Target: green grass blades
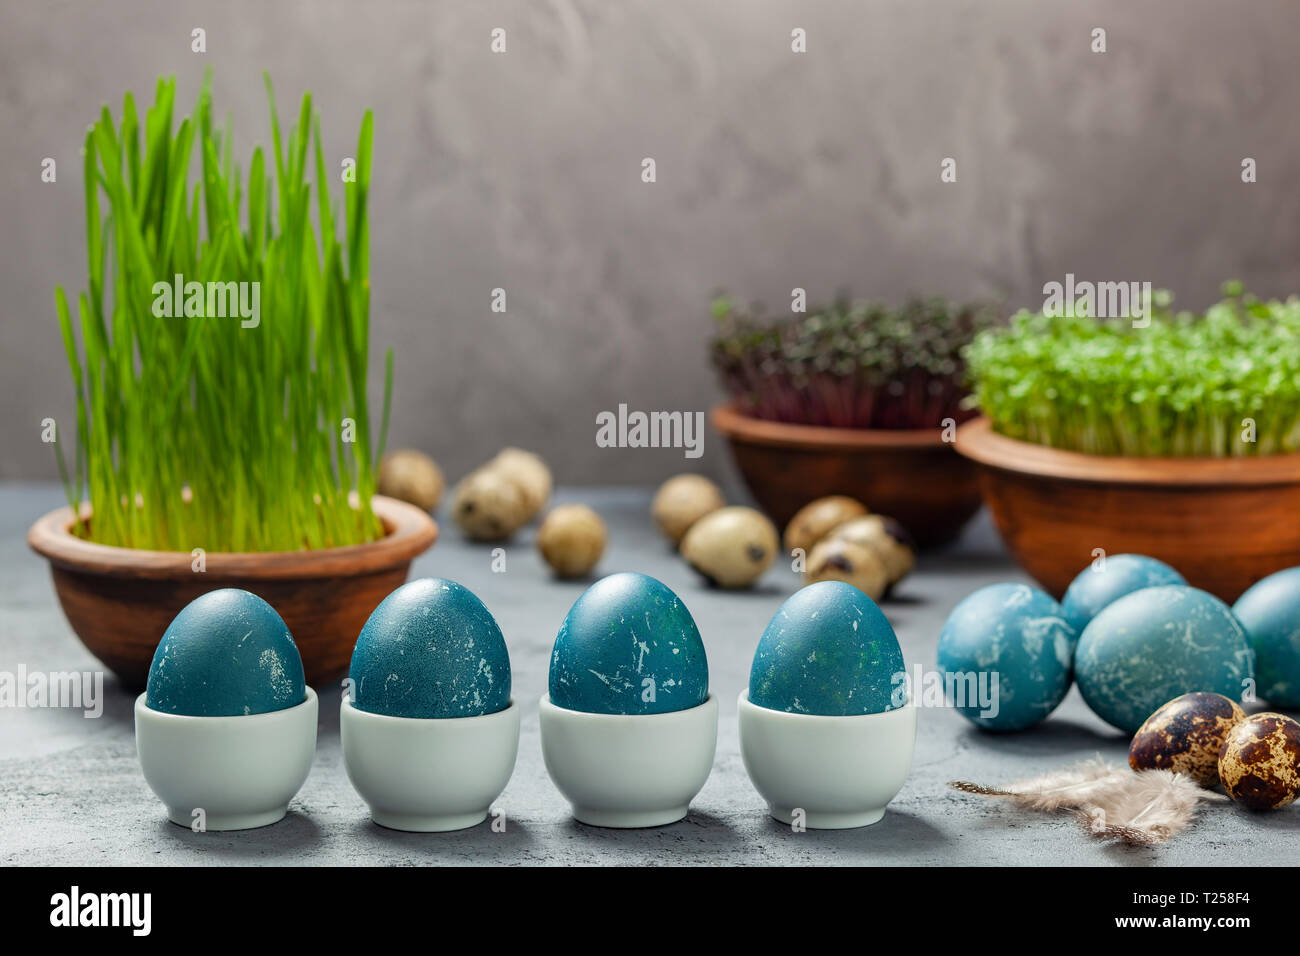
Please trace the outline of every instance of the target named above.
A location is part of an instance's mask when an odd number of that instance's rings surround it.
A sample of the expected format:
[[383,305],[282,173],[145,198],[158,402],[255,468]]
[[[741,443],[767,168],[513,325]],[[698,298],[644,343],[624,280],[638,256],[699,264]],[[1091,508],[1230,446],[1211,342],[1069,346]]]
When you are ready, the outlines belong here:
[[355,157],[355,176],[342,181],[343,204],[335,204],[310,96],[304,96],[296,124],[283,136],[268,76],[272,153],[253,150],[245,179],[234,161],[231,133],[214,127],[210,84],[206,79],[192,116],[175,117],[175,79],[160,80],[142,123],[129,92],[117,123],[107,107],[87,134],[84,147],[88,290],[72,301],[58,288],[56,310],[76,395],[77,450],[71,465],[56,443],[69,503],[78,509],[88,494],[94,519],[77,525],[77,534],[107,545],[160,550],[269,551],[325,548],[375,540],[384,533],[370,506],[387,426],[392,374],[391,351],[385,361],[384,402],[378,442],[373,442],[368,402],[369,284],[368,192],[374,119],[365,113]]
[[1154,294],[1150,327],[1134,328],[1131,320],[1099,320],[1087,316],[1057,317],[1020,311],[1006,328],[982,332],[965,352],[974,388],[972,397],[1002,435],[1050,446],[1098,455],[1223,457],[1269,455],[1300,450],[1300,298],[1263,302],[1243,294],[1239,282],[1223,287],[1228,297],[1201,315],[1172,312],[1168,292]]
[[722,297],[714,302],[713,313],[718,331],[711,344],[711,360],[731,398],[744,413],[768,420],[820,426],[881,429],[939,428],[946,419],[962,420],[971,416],[960,404],[966,395],[961,348],[997,318],[990,309],[977,305],[953,305],[940,298],[915,299],[896,309],[876,304],[843,302],[785,318],[764,318]]

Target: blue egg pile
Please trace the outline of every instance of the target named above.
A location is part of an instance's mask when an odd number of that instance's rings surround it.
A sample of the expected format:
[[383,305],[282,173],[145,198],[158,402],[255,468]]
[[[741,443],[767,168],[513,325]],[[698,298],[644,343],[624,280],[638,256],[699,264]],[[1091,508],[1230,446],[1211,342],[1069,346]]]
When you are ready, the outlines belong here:
[[169,624],[155,652],[148,675],[145,702],[150,709],[169,714],[210,717],[243,716],[273,712],[301,704],[307,696],[300,654],[282,618],[266,601],[248,591],[230,588],[207,592],[189,603]]
[[559,629],[552,652],[549,675],[549,697],[554,706],[587,713],[625,715],[653,715],[683,710],[703,704],[708,695],[708,669],[704,646],[694,619],[679,597],[660,581],[643,574],[627,572],[610,575],[596,582],[575,602]]
[[1256,682],[1259,696],[1278,706],[1300,706],[1300,567],[1280,571],[1256,583],[1231,607],[1205,591],[1189,586],[1173,567],[1144,555],[1117,555],[1102,559],[1080,573],[1069,586],[1060,606],[1043,592],[1018,584],[991,585],[966,598],[951,614],[940,637],[938,659],[950,697],[955,680],[973,674],[998,674],[999,712],[958,704],[961,714],[980,726],[992,730],[1023,729],[1048,716],[1076,681],[1086,704],[1108,724],[1132,734],[1163,703],[1187,693],[1209,691],[1240,702]]
[[1021,730],[1041,722],[1061,703],[1070,688],[1073,657],[1078,636],[1060,604],[1042,590],[1021,584],[1003,583],[984,587],[965,598],[950,614],[939,637],[937,663],[943,673],[946,694],[961,714],[978,726],[995,731]]
[[505,639],[493,615],[471,591],[452,580],[429,578],[409,582],[391,593],[371,614],[358,638],[349,669],[352,705],[361,711],[395,717],[426,719],[464,718],[496,713],[509,706],[511,697],[511,670]]
[[750,673],[749,700],[756,706],[792,713],[825,716],[851,716],[882,713],[906,704],[905,668],[901,648],[892,626],[875,602],[858,588],[840,581],[821,581],[800,589],[781,606],[765,629],[755,653]]

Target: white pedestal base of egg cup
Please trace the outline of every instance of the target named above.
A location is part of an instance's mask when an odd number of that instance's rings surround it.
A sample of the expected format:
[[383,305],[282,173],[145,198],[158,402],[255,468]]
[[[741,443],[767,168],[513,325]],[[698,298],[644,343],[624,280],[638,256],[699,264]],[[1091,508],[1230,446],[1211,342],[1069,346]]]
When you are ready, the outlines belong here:
[[571,802],[575,819],[588,825],[615,828],[642,828],[670,824],[685,817],[690,803],[707,781],[716,751],[718,707],[716,699],[711,693],[703,703],[685,710],[653,715],[608,715],[569,710],[552,704],[548,695],[541,697],[539,714],[542,749],[546,768],[557,788]]
[[790,713],[752,705],[745,690],[738,698],[740,747],[744,765],[757,791],[768,802],[770,815],[783,823],[794,823],[796,810],[803,810],[802,820],[810,829],[848,829],[874,824],[883,817],[886,806],[903,786],[911,766],[916,732],[916,707],[911,703],[883,713],[852,716],[821,716]]
[[486,818],[492,802],[503,792],[513,772],[517,757],[521,710],[513,700],[500,712],[474,717],[448,718],[407,718],[376,714],[358,709],[345,696],[340,710],[340,728],[345,768],[352,785],[370,807],[373,822],[390,829],[418,832],[444,832],[476,826]]
[[307,686],[305,700],[298,705],[269,713],[218,717],[177,715],[151,710],[146,704],[147,693],[139,695],[134,707],[137,750],[146,782],[166,806],[169,821],[189,829],[194,825],[196,810],[203,810],[203,828],[209,831],[246,830],[275,823],[284,817],[289,803],[307,779],[315,753],[318,706],[317,694]]

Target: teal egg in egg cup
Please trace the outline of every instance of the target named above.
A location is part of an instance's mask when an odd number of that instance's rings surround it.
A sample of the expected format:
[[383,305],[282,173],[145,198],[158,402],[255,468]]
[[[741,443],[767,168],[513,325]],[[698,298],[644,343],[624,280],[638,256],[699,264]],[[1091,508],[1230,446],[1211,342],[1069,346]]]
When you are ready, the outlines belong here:
[[916,728],[916,706],[907,698],[904,663],[898,640],[883,613],[865,593],[844,582],[824,581],[800,589],[778,610],[760,640],[751,671],[750,685],[738,698],[740,745],[745,768],[773,818],[788,824],[801,823],[811,829],[851,829],[877,823],[906,781],[912,761]]
[[718,708],[716,698],[708,691],[708,672],[703,643],[693,619],[676,594],[656,579],[637,573],[619,573],[597,581],[576,601],[559,630],[552,654],[548,694],[541,698],[539,715],[543,757],[552,781],[572,806],[575,819],[587,825],[616,828],[640,828],[670,824],[683,818],[711,772],[716,747]]
[[273,824],[285,816],[289,804],[307,778],[315,752],[318,704],[315,692],[305,685],[301,658],[285,623],[268,603],[245,590],[223,589],[202,594],[179,613],[161,639],[151,666],[146,691],[134,702],[137,750],[146,781],[166,807],[169,821],[188,828],[216,831],[249,829]]
[[399,587],[376,608],[359,635],[349,671],[349,690],[341,705],[340,724],[345,769],[353,786],[369,806],[373,821],[386,828],[416,832],[455,831],[480,824],[508,783],[516,763],[521,711],[512,699],[509,654],[499,625],[477,596],[456,582],[442,579],[420,579]]

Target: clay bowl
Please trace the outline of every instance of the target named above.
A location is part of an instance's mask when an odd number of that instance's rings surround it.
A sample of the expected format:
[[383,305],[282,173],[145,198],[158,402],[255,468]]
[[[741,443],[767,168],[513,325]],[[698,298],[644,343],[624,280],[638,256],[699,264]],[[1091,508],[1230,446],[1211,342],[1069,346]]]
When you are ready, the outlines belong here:
[[953,540],[981,505],[974,465],[957,455],[938,429],[904,430],[843,429],[772,422],[745,415],[730,405],[719,405],[711,413],[712,426],[729,440],[734,459],[757,504],[782,528],[799,508],[816,498],[836,493],[855,497],[873,511],[899,520],[923,548]]
[[56,593],[70,625],[83,644],[132,690],[143,689],[158,641],[175,614],[201,593],[224,587],[244,588],[266,599],[284,619],[300,651],[308,684],[321,687],[345,672],[356,639],[370,613],[386,595],[406,581],[411,561],[435,542],[438,528],[430,515],[404,502],[376,495],[371,506],[388,532],[384,538],[367,544],[312,551],[253,553],[207,553],[205,572],[194,572],[191,553],[138,550],[95,544],[72,535],[73,513],[67,506],[43,516],[28,530],[28,545],[50,561]]
[[1231,603],[1250,585],[1271,572],[1300,564],[1300,454],[1231,459],[1106,457],[1061,450],[1012,439],[994,432],[987,419],[977,418],[958,428],[957,451],[979,465],[980,487],[1004,541],[1026,571],[1058,599],[1099,547],[1108,554],[1137,553],[1160,559],[1178,569],[1189,583]]

